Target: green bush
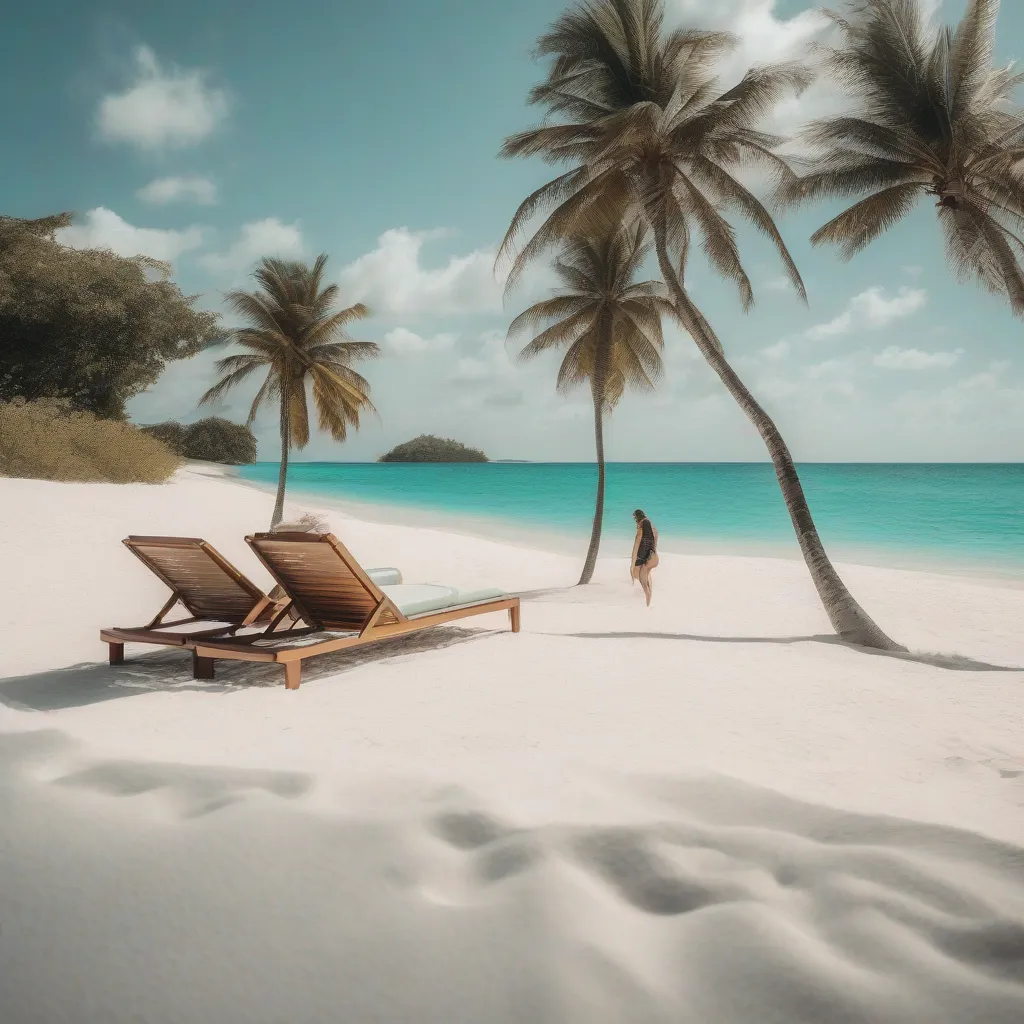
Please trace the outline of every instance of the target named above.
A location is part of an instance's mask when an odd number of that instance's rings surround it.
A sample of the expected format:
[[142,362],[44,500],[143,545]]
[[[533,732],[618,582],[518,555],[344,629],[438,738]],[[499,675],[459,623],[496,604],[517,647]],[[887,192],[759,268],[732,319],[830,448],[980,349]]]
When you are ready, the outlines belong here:
[[257,441],[249,428],[218,417],[209,417],[191,424],[186,424],[170,421],[140,428],[146,433],[162,441],[183,458],[234,465],[255,463],[257,454]]
[[197,296],[185,296],[169,277],[170,267],[144,257],[123,257],[106,250],[78,250],[61,244],[59,232],[72,222],[67,214],[30,221],[0,217],[0,402],[22,397],[30,402],[47,398],[67,398],[73,407],[105,418],[126,420],[126,403],[157,381],[168,362],[193,356],[225,336],[216,313],[193,308]]
[[485,462],[489,461],[486,455],[480,450],[468,447],[457,441],[432,435],[420,435],[419,437],[394,447],[391,451],[379,457],[378,462]]
[[161,441],[177,454],[184,457],[184,447],[185,429],[183,425],[177,422],[170,421],[163,423],[139,427],[142,432]]
[[68,482],[156,483],[165,482],[180,465],[180,459],[166,444],[125,422],[98,418],[92,413],[75,411],[67,400],[43,399],[32,402],[16,399],[0,403],[0,475]]

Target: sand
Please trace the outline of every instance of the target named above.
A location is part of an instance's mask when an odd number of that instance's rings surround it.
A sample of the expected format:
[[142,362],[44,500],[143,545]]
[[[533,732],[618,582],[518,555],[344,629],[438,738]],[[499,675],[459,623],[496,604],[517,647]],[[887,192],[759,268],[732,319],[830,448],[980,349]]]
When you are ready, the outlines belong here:
[[573,589],[579,561],[519,546],[414,527],[369,523],[298,501],[286,515],[319,510],[364,564],[401,566],[407,581],[502,587],[525,595],[519,636],[501,614],[308,664],[299,692],[284,691],[281,668],[220,662],[213,682],[192,681],[186,654],[129,647],[124,666],[108,667],[98,628],[144,621],[164,602],[164,590],[118,542],[129,533],[203,535],[261,584],[269,583],[241,538],[266,525],[272,499],[213,472],[189,469],[165,486],[65,485],[0,478],[0,620],[5,624],[0,676],[0,1012],[4,1024],[365,1021],[512,1022],[1020,1022],[1024,1004],[1024,590],[961,577],[841,565],[843,577],[888,633],[912,648],[906,658],[864,653],[834,641],[801,562],[775,558],[663,555],[650,610],[629,580],[625,555],[600,560],[594,586]]

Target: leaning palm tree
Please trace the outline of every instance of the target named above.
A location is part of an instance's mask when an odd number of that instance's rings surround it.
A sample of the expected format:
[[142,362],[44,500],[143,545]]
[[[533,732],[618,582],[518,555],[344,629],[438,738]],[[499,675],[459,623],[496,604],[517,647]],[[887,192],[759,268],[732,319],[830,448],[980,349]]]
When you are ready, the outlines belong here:
[[553,297],[537,302],[514,319],[508,331],[509,338],[543,327],[520,352],[519,359],[527,360],[554,349],[565,349],[557,379],[557,389],[564,393],[584,383],[589,384],[593,404],[598,475],[596,503],[591,538],[579,584],[590,584],[595,567],[602,533],[605,490],[604,416],[613,410],[628,387],[650,392],[662,373],[662,314],[675,314],[661,281],[633,282],[651,248],[643,243],[647,226],[640,224],[611,231],[595,238],[572,239],[566,243],[554,267],[565,286]]
[[818,154],[809,173],[788,183],[787,198],[793,202],[839,197],[859,200],[812,235],[813,244],[834,243],[848,260],[904,217],[923,198],[933,195],[951,266],[960,278],[973,277],[1008,301],[1014,313],[1024,316],[1024,279],[1020,259],[1024,249],[1024,115],[1012,102],[1015,89],[1024,82],[1024,75],[993,66],[994,33],[1000,0],[970,0],[958,28],[936,28],[920,0],[857,0],[847,18],[828,12],[843,33],[844,46],[825,50],[825,66],[855,97],[853,110],[810,124],[802,136]]
[[373,410],[368,382],[350,367],[353,359],[374,357],[380,353],[377,344],[353,341],[346,332],[347,324],[371,315],[363,303],[333,311],[339,291],[337,284],[324,287],[322,280],[328,257],[322,253],[312,266],[265,257],[253,273],[260,287],[253,293],[235,289],[225,297],[230,307],[250,324],[233,332],[234,341],[248,351],[226,357],[216,364],[222,378],[201,397],[200,404],[214,401],[258,371],[268,371],[252,403],[247,423],[251,426],[264,401],[278,400],[281,450],[277,495],[270,527],[276,526],[282,519],[290,449],[303,449],[310,437],[307,389],[311,392],[321,430],[329,431],[334,441],[345,441],[349,425],[358,429],[360,412]]
[[796,175],[774,150],[783,140],[759,130],[758,123],[782,95],[806,85],[810,75],[798,65],[752,68],[734,88],[721,92],[714,72],[720,58],[736,44],[729,34],[688,30],[663,31],[663,0],[594,0],[563,15],[539,42],[539,53],[555,58],[545,79],[529,97],[559,119],[506,139],[502,156],[539,156],[553,164],[569,163],[571,168],[530,195],[518,208],[499,252],[499,260],[512,254],[521,230],[541,212],[548,214],[512,262],[507,285],[511,289],[526,265],[565,237],[602,230],[637,215],[652,229],[660,271],[681,321],[696,346],[765,441],[808,569],[835,630],[850,642],[887,650],[900,649],[861,608],[833,568],[818,534],[790,452],[777,427],[728,362],[719,339],[685,287],[685,274],[696,231],[702,236],[702,248],[713,269],[736,285],[744,311],[752,307],[754,296],[726,210],[739,214],[772,242],[799,297],[807,301],[801,277],[767,208],[737,177],[738,169],[752,165],[771,173],[778,189],[787,187]]

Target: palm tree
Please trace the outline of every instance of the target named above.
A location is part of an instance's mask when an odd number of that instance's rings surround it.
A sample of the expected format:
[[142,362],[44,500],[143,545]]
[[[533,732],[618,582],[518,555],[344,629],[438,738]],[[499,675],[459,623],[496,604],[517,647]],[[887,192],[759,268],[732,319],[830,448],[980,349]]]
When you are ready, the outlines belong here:
[[322,280],[328,257],[322,253],[312,266],[264,257],[253,274],[260,287],[253,293],[235,289],[225,297],[232,310],[249,321],[249,325],[234,331],[233,338],[246,352],[225,357],[216,364],[222,378],[201,397],[200,404],[214,401],[264,367],[268,372],[252,403],[247,423],[251,426],[263,402],[278,398],[281,447],[278,487],[271,528],[282,520],[289,454],[292,448],[303,449],[310,437],[307,389],[311,392],[321,430],[329,431],[334,441],[345,441],[349,425],[358,429],[361,410],[374,411],[369,396],[369,383],[349,365],[355,359],[377,357],[380,348],[374,343],[352,341],[345,330],[349,323],[370,316],[370,310],[361,303],[333,312],[339,290],[337,285],[323,286]]
[[735,87],[720,93],[715,74],[716,62],[736,44],[729,34],[688,30],[663,31],[663,0],[594,0],[563,15],[539,41],[539,54],[555,57],[546,79],[532,91],[529,99],[561,118],[506,139],[502,152],[505,157],[538,155],[550,163],[574,165],[529,196],[518,208],[499,252],[499,260],[510,254],[523,227],[541,211],[551,211],[512,263],[507,286],[512,287],[526,264],[567,236],[599,230],[637,215],[652,229],[660,271],[675,304],[678,317],[715,373],[759,432],[766,445],[806,564],[834,629],[849,642],[887,650],[901,650],[864,612],[835,571],[819,537],[791,455],[778,428],[730,365],[715,332],[685,289],[685,272],[696,230],[703,236],[702,248],[714,270],[736,284],[745,311],[753,305],[753,290],[741,260],[734,229],[721,211],[733,210],[771,240],[798,295],[807,301],[800,275],[767,208],[735,175],[740,167],[754,165],[771,172],[779,189],[789,187],[796,174],[774,150],[783,140],[758,130],[759,120],[785,92],[804,87],[810,79],[806,70],[796,65],[752,68]]
[[835,244],[848,260],[904,217],[923,198],[934,195],[949,261],[960,278],[972,277],[1009,301],[1014,314],[1024,314],[1024,276],[1019,258],[1024,246],[1019,234],[1024,224],[1024,114],[1012,104],[1014,90],[1024,82],[1024,75],[993,66],[994,32],[1000,0],[970,0],[958,28],[934,28],[918,0],[860,0],[851,18],[830,15],[843,32],[845,46],[827,51],[826,67],[860,100],[852,112],[812,123],[802,135],[819,153],[809,174],[789,183],[786,196],[794,202],[833,197],[862,198],[816,231],[811,242]]
[[553,297],[537,302],[514,319],[508,331],[508,339],[546,324],[521,351],[518,358],[526,360],[553,349],[565,349],[557,380],[557,389],[564,393],[583,383],[589,383],[594,410],[598,484],[591,538],[579,584],[591,583],[602,533],[606,473],[603,430],[604,414],[612,412],[628,386],[650,392],[662,373],[662,314],[675,314],[661,281],[633,282],[651,248],[644,244],[645,224],[617,229],[596,238],[577,238],[567,242],[554,266],[565,287]]

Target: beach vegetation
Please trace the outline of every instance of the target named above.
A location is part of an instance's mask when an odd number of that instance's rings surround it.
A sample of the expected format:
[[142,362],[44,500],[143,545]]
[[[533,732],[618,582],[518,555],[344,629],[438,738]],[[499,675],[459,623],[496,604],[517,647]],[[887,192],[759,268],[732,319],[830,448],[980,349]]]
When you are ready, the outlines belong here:
[[519,360],[528,360],[553,350],[564,351],[555,386],[562,394],[584,385],[589,388],[593,407],[598,480],[591,538],[578,584],[590,584],[595,567],[602,533],[605,487],[604,418],[616,407],[627,388],[649,393],[662,375],[662,315],[674,316],[675,308],[662,281],[635,281],[651,249],[644,241],[648,226],[642,220],[632,225],[614,225],[595,237],[579,236],[566,240],[553,267],[564,286],[552,297],[536,302],[512,321],[508,333],[509,340],[526,333],[534,336],[520,351]]
[[316,411],[318,427],[338,442],[344,442],[350,427],[358,429],[361,414],[374,411],[368,381],[352,368],[353,362],[379,355],[376,343],[351,340],[347,331],[349,324],[370,316],[370,310],[361,303],[336,310],[340,289],[334,284],[323,286],[328,256],[320,254],[313,265],[264,257],[252,274],[258,286],[254,291],[234,290],[225,295],[228,306],[248,324],[232,332],[233,343],[243,351],[221,358],[216,365],[221,378],[200,398],[200,404],[211,403],[257,374],[266,374],[251,404],[247,424],[250,428],[264,402],[277,404],[281,449],[278,485],[271,528],[282,520],[290,450],[303,450],[310,438],[310,398]]
[[[758,170],[776,190],[786,190],[797,175],[776,150],[783,140],[762,130],[761,121],[780,99],[804,88],[813,77],[805,67],[795,63],[750,68],[734,87],[723,90],[717,82],[721,60],[735,53],[737,39],[725,32],[664,28],[664,0],[592,0],[563,14],[538,41],[538,54],[551,59],[546,76],[529,94],[529,101],[545,111],[541,125],[506,138],[500,154],[506,158],[535,157],[567,169],[529,195],[517,209],[497,255],[498,264],[512,258],[506,286],[512,290],[526,267],[569,239],[592,236],[638,218],[652,231],[656,261],[678,317],[701,354],[761,436],[773,464],[803,557],[833,627],[847,641],[880,649],[900,650],[855,600],[830,561],[816,528],[792,455],[775,422],[735,371],[717,334],[691,294],[687,273],[697,238],[712,270],[735,286],[743,310],[751,310],[755,295],[729,214],[747,221],[770,242],[796,295],[807,301],[802,278],[766,204],[743,183],[747,171]],[[518,241],[527,226],[533,232],[524,245]]]
[[145,432],[161,440],[179,455],[186,459],[234,465],[251,464],[257,460],[257,441],[249,426],[235,423],[223,418],[212,416],[187,424],[171,421],[140,427]]
[[0,475],[14,477],[66,482],[159,483],[166,481],[181,464],[181,459],[168,445],[125,421],[100,418],[93,413],[75,409],[67,399],[41,399],[30,402],[19,398],[12,401],[0,402]]
[[857,200],[811,235],[813,245],[833,245],[847,261],[908,215],[922,200],[933,199],[949,263],[957,277],[974,280],[1008,302],[1014,314],[1024,315],[1024,240],[1024,111],[1012,101],[1024,77],[1011,66],[994,66],[995,28],[1000,0],[970,0],[956,29],[934,23],[931,6],[914,0],[861,0],[847,17],[829,15],[841,31],[841,45],[823,49],[825,69],[852,99],[841,115],[816,120],[801,133],[804,144],[814,155],[805,174],[788,181],[783,198],[794,204],[820,200]]
[[378,458],[377,462],[475,462],[480,463],[489,461],[483,451],[468,446],[458,441],[429,434],[423,434],[409,441],[400,444]]
[[170,267],[145,257],[123,257],[107,250],[73,249],[58,242],[58,231],[72,223],[70,213],[30,221],[0,216],[0,400],[60,398],[76,409],[91,412],[101,418],[126,419],[126,404],[156,381],[168,362],[189,357],[223,336],[216,313],[194,308],[195,297],[185,296],[169,278]]

